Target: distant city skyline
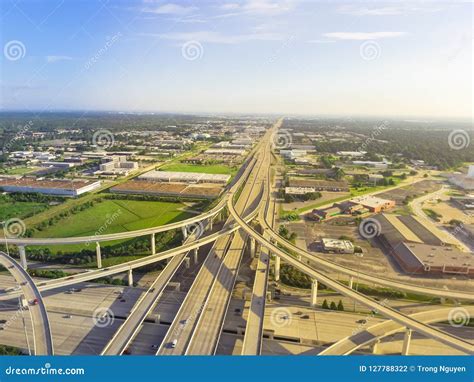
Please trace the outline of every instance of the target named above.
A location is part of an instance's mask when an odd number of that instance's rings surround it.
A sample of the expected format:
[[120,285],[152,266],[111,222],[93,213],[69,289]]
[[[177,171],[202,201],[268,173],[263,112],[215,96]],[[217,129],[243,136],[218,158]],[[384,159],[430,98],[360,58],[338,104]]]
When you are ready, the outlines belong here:
[[1,25],[0,110],[42,111],[73,110],[140,112],[265,114],[347,116],[378,116],[433,119],[446,118],[472,119],[472,26],[473,4],[441,2],[332,2],[257,0],[222,2],[160,1],[150,0],[97,2],[93,1],[64,2],[59,0],[19,1],[6,0],[1,3]]

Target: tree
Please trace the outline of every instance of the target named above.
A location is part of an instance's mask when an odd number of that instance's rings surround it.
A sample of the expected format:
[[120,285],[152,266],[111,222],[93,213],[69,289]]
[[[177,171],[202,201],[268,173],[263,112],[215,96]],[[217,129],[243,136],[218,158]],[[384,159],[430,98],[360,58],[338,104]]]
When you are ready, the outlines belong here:
[[322,304],[322,309],[329,309],[329,307],[328,303],[326,299],[325,298]]
[[343,169],[339,167],[335,167],[333,170],[333,174],[334,179],[339,180],[341,180],[345,174]]
[[330,305],[330,309],[333,310],[337,310],[337,306],[333,300]]
[[337,310],[340,311],[344,311],[344,306],[342,300],[339,300],[337,307]]

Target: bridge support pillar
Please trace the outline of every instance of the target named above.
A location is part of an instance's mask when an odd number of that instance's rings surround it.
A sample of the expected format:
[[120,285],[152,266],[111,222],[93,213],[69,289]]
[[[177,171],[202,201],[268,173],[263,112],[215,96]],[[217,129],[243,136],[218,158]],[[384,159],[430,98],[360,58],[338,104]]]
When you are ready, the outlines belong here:
[[20,246],[18,247],[20,258],[20,262],[22,267],[26,270],[27,268],[27,262],[26,255],[26,251],[24,246]]
[[196,265],[198,262],[198,248],[196,248],[193,250],[194,262]]
[[349,281],[349,288],[353,289],[353,284],[354,280],[353,276],[350,276]]
[[133,286],[133,274],[132,269],[129,269],[128,274],[128,286],[131,287]]
[[209,222],[209,230],[213,231],[212,230],[213,228],[213,223],[214,217],[210,217]]
[[401,355],[408,355],[409,353],[410,345],[411,341],[412,331],[410,328],[406,328],[403,344],[402,351]]
[[184,260],[186,269],[189,269],[190,267],[190,258],[186,257]]
[[275,258],[275,269],[274,271],[275,281],[279,281],[280,279],[280,264],[281,260],[279,256],[276,255]]
[[183,242],[187,239],[188,235],[187,227],[182,227]]
[[97,264],[97,268],[102,268],[101,252],[100,243],[98,242],[96,242],[96,252]]
[[151,253],[153,256],[156,252],[155,235],[153,232],[151,235]]
[[250,247],[249,245],[250,251],[250,255],[251,257],[255,257],[256,255],[256,243],[254,238],[253,237],[249,237],[249,241]]
[[372,354],[377,354],[378,350],[379,342],[380,344],[380,339],[375,340],[372,344],[371,347]]
[[312,280],[311,293],[311,307],[316,307],[317,303],[318,287],[318,281],[315,279]]

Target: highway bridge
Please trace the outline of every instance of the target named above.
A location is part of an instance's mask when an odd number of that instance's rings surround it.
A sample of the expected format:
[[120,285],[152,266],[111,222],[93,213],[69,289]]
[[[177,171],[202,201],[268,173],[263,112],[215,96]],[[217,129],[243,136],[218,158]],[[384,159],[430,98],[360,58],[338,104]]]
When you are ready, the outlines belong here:
[[[473,300],[473,294],[460,291],[441,290],[399,282],[385,278],[357,272],[319,257],[295,246],[278,235],[274,228],[275,201],[272,197],[271,172],[273,136],[281,124],[281,120],[268,131],[252,152],[233,184],[228,187],[221,200],[210,211],[183,221],[153,228],[116,234],[88,237],[53,239],[39,239],[29,238],[9,239],[9,243],[23,248],[28,245],[39,244],[46,245],[96,242],[98,247],[98,261],[100,257],[100,242],[149,235],[154,244],[154,234],[171,229],[183,229],[183,235],[187,237],[186,227],[197,223],[211,228],[213,219],[225,209],[231,214],[222,228],[217,232],[185,241],[181,246],[122,264],[59,279],[40,282],[37,288],[39,292],[128,271],[131,280],[133,269],[167,259],[171,260],[146,293],[138,300],[127,319],[104,349],[102,354],[122,354],[151,310],[156,304],[174,274],[190,251],[195,251],[205,244],[214,243],[156,354],[215,354],[244,250],[249,249],[254,256],[258,242],[261,249],[252,293],[251,306],[247,321],[242,354],[260,354],[265,306],[265,299],[271,255],[275,258],[277,278],[281,260],[313,278],[312,303],[316,302],[318,281],[344,295],[377,311],[401,327],[416,331],[466,353],[473,353],[472,344],[428,325],[414,316],[409,316],[376,301],[335,280],[326,274],[326,270],[338,272],[383,286],[428,295],[459,300]],[[288,250],[317,265],[317,270],[289,254]],[[253,220],[264,229],[261,234],[252,225]],[[7,292],[2,297],[9,298],[16,296],[19,292]],[[29,279],[28,284],[35,284]],[[38,319],[41,325],[45,322]]]

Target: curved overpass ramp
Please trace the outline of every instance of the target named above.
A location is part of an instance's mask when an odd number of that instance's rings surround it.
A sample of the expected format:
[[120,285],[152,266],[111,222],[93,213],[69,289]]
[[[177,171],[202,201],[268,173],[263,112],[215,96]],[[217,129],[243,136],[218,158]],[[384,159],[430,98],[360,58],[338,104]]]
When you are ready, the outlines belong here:
[[[406,328],[393,320],[388,320],[374,325],[360,332],[342,339],[321,352],[317,355],[348,355],[362,347],[370,344],[382,338],[404,330]],[[456,308],[450,307],[433,310],[420,312],[410,315],[410,317],[428,324],[445,321],[448,321],[450,312]],[[474,316],[474,306],[463,307],[471,318]]]
[[[34,282],[26,271],[13,259],[4,252],[0,252],[0,264],[6,268],[19,284],[24,295],[29,304],[29,310],[32,323],[34,342],[34,355],[54,355],[52,335],[46,309],[40,293]],[[35,299],[38,304],[31,304]]]

